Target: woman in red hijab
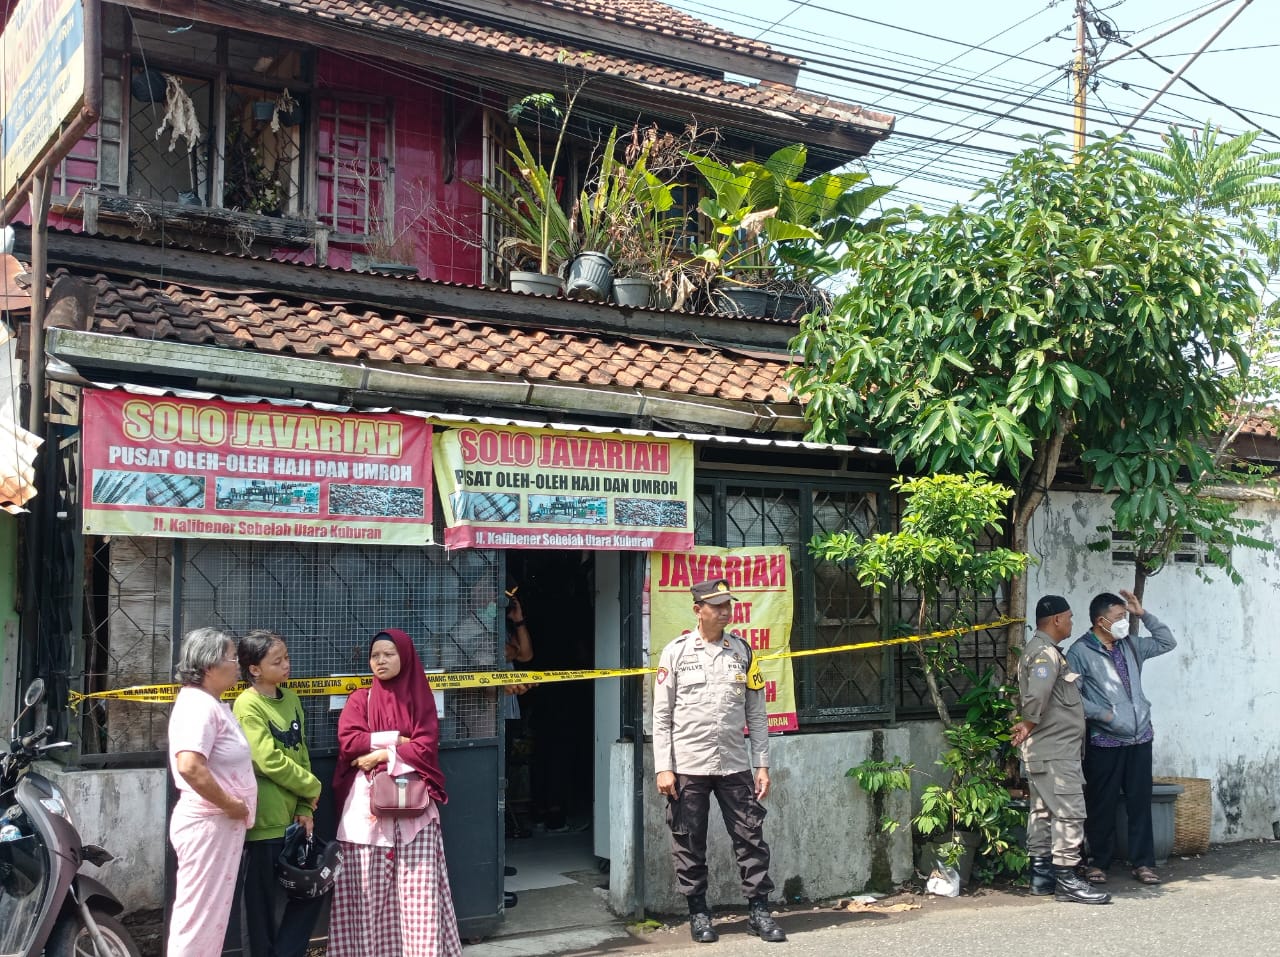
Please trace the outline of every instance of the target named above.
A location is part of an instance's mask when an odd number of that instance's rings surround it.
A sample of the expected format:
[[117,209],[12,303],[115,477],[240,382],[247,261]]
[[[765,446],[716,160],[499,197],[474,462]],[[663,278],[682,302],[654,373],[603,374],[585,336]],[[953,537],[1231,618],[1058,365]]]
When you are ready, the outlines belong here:
[[[337,837],[344,851],[343,867],[335,886],[327,954],[335,957],[461,957],[461,947],[448,879],[437,805],[448,801],[438,759],[439,724],[434,698],[410,637],[404,631],[388,630],[375,635],[371,648],[372,688],[350,694],[338,723],[338,763],[333,784],[340,817]],[[422,814],[412,817],[375,817],[370,806],[370,780],[374,771],[385,766],[392,775],[414,770],[425,780],[431,800]]]

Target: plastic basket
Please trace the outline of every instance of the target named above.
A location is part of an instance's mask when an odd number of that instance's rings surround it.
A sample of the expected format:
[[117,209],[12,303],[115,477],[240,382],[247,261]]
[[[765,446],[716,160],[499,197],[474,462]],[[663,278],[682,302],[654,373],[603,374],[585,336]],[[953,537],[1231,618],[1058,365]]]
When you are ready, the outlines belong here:
[[1212,818],[1212,798],[1211,783],[1209,779],[1182,777],[1154,777],[1152,783],[1181,785],[1184,791],[1176,798],[1174,810],[1174,837],[1172,853],[1176,855],[1189,855],[1205,853],[1209,849]]

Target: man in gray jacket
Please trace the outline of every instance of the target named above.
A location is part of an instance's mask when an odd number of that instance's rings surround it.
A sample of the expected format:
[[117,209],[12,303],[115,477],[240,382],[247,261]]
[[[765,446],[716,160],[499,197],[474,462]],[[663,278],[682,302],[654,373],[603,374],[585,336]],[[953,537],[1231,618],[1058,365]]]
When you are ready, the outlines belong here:
[[[1088,734],[1083,765],[1087,811],[1085,831],[1091,859],[1084,876],[1093,884],[1105,883],[1114,852],[1117,809],[1123,793],[1128,821],[1128,851],[1134,878],[1145,884],[1161,883],[1155,869],[1151,811],[1153,729],[1150,703],[1142,691],[1142,670],[1144,661],[1171,651],[1177,643],[1169,628],[1144,609],[1134,593],[1121,589],[1120,596],[1105,592],[1092,599],[1089,611],[1092,628],[1070,646],[1067,655],[1072,670],[1079,674]],[[1138,617],[1151,633],[1150,637],[1130,633],[1130,615]]]

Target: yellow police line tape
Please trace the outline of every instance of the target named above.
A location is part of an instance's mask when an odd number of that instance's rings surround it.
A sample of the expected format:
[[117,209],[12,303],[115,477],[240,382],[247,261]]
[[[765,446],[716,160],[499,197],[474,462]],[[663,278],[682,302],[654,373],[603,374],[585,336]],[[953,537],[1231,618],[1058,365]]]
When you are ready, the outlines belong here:
[[[568,681],[635,676],[655,673],[655,668],[559,670],[540,671],[426,672],[432,689],[437,691],[517,685],[534,685]],[[748,680],[748,687],[763,688],[764,682],[759,673],[759,662],[763,660],[849,652],[931,640],[1002,627],[1026,620],[1021,618],[1003,617],[993,622],[924,634],[831,647],[793,651],[785,649],[754,657]],[[155,684],[83,694],[69,691],[70,706],[75,709],[85,700],[116,700],[156,704],[172,703],[179,686],[171,684]],[[346,695],[371,685],[372,676],[331,676],[288,680],[283,684],[301,696]],[[239,684],[223,694],[223,700],[232,700],[248,686]]]

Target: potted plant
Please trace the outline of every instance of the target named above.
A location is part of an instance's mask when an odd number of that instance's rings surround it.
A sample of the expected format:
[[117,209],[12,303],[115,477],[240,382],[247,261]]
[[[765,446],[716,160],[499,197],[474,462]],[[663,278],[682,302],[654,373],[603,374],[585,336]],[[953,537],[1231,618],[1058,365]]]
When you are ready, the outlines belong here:
[[[807,160],[807,147],[797,144],[774,151],[764,162],[722,163],[708,156],[691,153],[687,157],[698,170],[710,191],[699,204],[699,211],[710,222],[712,239],[698,248],[697,257],[704,265],[704,282],[714,304],[728,304],[726,311],[759,316],[791,312],[824,298],[812,291],[815,279],[838,271],[837,248],[850,229],[857,228],[860,216],[893,187],[864,185],[866,173],[824,173],[809,180],[801,179]],[[779,292],[799,296],[787,306],[781,302]]]
[[[675,203],[671,185],[649,168],[651,145],[647,139],[642,142],[633,129],[630,144],[620,157],[617,130],[613,129],[598,152],[589,186],[581,194],[569,218],[576,252],[569,269],[565,290],[570,293],[587,286],[595,298],[603,298],[611,279],[619,305],[647,306],[657,279],[680,268],[673,248],[683,223],[670,215]],[[586,264],[593,266],[596,278],[592,283]]]
[[1002,873],[1017,875],[1026,869],[1028,858],[1019,836],[1025,834],[1025,811],[1015,804],[1008,788],[1009,764],[1013,753],[1008,731],[1013,721],[1015,689],[995,683],[993,669],[980,677],[963,666],[958,669],[970,686],[957,702],[966,709],[963,718],[942,731],[948,747],[937,762],[944,772],[944,780],[926,787],[921,797],[921,808],[912,820],[918,834],[925,839],[924,861],[936,860],[961,870],[962,881],[968,880],[968,869],[978,863],[986,877]]
[[623,295],[616,292],[619,284],[637,290],[629,304],[646,306],[654,297],[663,308],[680,308],[688,282],[684,281],[685,265],[676,254],[676,245],[684,225],[683,219],[671,214],[676,202],[671,185],[648,168],[646,158],[642,153],[632,167],[635,208],[617,237],[615,272],[615,299],[623,305]]
[[570,214],[570,232],[574,253],[569,260],[565,285],[565,293],[602,301],[608,298],[612,286],[617,240],[626,223],[635,213],[634,179],[616,157],[617,127],[610,131],[602,148],[598,150],[589,186],[581,192]]
[[511,269],[509,277],[512,290],[554,296],[560,289],[559,268],[572,256],[573,244],[569,221],[558,195],[556,173],[569,121],[583,82],[568,92],[564,111],[558,107],[552,94],[540,93],[524,97],[511,107],[508,114],[514,123],[527,110],[550,111],[558,120],[558,127],[549,165],[542,165],[541,125],[539,121],[536,156],[519,129],[515,130],[516,150],[507,152],[514,169],[499,168],[499,183],[470,183],[489,203],[495,215],[510,234],[497,244],[499,252],[515,266],[530,265],[533,269]]
[[[1001,874],[1018,875],[1027,867],[1027,856],[1021,840],[1025,833],[1026,811],[1013,800],[1006,783],[1012,750],[1008,731],[1014,712],[1012,688],[995,684],[993,670],[979,677],[962,667],[970,681],[970,689],[957,702],[966,709],[964,719],[943,730],[948,747],[937,763],[945,772],[942,780],[924,787],[919,811],[910,819],[919,842],[918,869],[926,874],[941,866],[956,868],[963,886],[976,865],[985,879]],[[883,807],[884,796],[895,791],[909,791],[915,766],[896,757],[891,762],[867,759],[846,772]],[[880,832],[891,835],[903,821],[881,810]]]

